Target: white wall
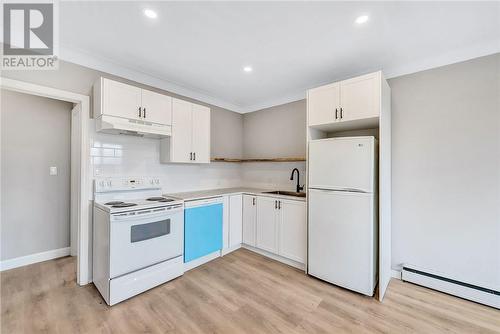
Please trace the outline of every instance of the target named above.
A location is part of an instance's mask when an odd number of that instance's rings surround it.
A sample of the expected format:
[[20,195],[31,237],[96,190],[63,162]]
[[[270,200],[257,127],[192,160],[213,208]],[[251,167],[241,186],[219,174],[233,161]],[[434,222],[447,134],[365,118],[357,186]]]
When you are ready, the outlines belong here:
[[[1,208],[1,261],[42,252],[69,247],[70,243],[70,128],[72,104],[41,97],[1,90]],[[57,166],[59,175],[49,176],[49,166]]]
[[392,91],[393,194],[392,245],[392,264],[394,269],[400,268],[404,262],[441,272],[448,276],[500,290],[500,54],[494,55],[417,73],[389,80]]

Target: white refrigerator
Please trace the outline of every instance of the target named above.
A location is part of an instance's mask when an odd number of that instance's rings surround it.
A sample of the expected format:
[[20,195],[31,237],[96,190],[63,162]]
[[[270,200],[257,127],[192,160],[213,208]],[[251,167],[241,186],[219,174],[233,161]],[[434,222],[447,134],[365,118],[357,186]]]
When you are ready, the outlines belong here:
[[332,138],[309,141],[309,161],[308,186],[309,190],[308,223],[308,274],[328,282],[372,297],[377,281],[377,259],[378,251],[377,234],[378,230],[377,209],[377,142],[373,136]]

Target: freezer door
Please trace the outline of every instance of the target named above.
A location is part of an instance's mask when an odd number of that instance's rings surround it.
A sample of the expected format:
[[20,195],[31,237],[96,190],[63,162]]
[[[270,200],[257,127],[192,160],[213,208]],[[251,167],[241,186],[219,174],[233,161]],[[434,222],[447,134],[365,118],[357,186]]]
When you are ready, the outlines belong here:
[[375,152],[375,138],[366,136],[368,137],[356,137],[334,138],[311,141],[309,144],[309,188],[341,190],[357,190],[367,192],[374,192]]
[[333,191],[311,190],[309,194],[308,273],[313,276],[342,287],[367,295],[372,296],[376,282],[376,231],[373,194]]

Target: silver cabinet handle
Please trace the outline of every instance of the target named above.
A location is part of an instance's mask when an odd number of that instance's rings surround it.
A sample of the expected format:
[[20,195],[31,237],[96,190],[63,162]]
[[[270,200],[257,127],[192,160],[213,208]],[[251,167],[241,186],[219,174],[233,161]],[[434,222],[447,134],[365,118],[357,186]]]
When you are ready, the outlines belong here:
[[343,109],[341,106],[340,111],[340,119],[344,118],[343,117]]
[[190,152],[190,161],[194,160],[193,159],[193,154],[194,153]]
[[278,202],[279,201],[275,200],[275,209],[279,208],[278,207]]
[[338,108],[335,108],[335,118],[337,121],[338,117]]
[[143,111],[143,117],[146,118],[146,109],[144,106]]
[[194,152],[193,155],[193,160],[196,160],[196,152]]
[[278,201],[278,210],[281,210],[281,201]]
[[255,197],[253,197],[252,200],[252,205],[255,205]]
[[139,114],[140,119],[142,116],[141,111],[141,107],[138,108]]

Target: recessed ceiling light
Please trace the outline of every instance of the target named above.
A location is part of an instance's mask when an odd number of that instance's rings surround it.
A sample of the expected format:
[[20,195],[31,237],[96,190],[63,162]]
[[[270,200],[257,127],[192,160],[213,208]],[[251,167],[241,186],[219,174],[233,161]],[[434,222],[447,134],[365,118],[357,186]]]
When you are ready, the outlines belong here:
[[253,70],[251,66],[245,66],[243,69],[244,72],[252,72]]
[[363,24],[367,22],[369,18],[367,15],[363,15],[358,17],[357,17],[355,21],[355,23],[359,24]]
[[154,11],[150,9],[145,9],[144,11],[144,15],[148,17],[149,18],[153,19],[157,18],[157,13]]

